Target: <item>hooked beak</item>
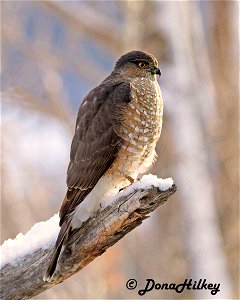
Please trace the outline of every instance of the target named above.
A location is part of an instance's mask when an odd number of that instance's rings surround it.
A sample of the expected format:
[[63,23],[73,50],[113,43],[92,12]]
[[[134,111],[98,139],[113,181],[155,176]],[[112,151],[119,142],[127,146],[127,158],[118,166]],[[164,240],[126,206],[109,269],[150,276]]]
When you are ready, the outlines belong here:
[[155,67],[151,70],[151,72],[154,76],[155,74],[161,76],[161,70],[159,68]]

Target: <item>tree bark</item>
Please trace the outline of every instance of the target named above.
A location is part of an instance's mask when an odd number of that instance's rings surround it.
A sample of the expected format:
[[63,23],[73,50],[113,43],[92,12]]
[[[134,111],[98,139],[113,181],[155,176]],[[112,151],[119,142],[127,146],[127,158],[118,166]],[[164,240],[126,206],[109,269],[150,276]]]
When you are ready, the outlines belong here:
[[63,281],[83,268],[98,256],[102,254],[125,235],[136,227],[141,224],[144,219],[148,218],[148,214],[156,209],[159,205],[164,204],[167,200],[177,189],[174,184],[171,188],[166,191],[161,191],[157,188],[153,187],[147,190],[143,190],[139,189],[134,191],[129,195],[120,197],[110,206],[98,213],[82,225],[80,229],[73,231],[65,248],[60,257],[57,270],[51,282],[44,282],[42,278],[45,272],[50,259],[53,243],[47,250],[39,249],[21,259],[13,265],[9,264],[5,265],[1,270],[1,277],[0,281],[1,287],[1,299],[28,299],[33,297]]

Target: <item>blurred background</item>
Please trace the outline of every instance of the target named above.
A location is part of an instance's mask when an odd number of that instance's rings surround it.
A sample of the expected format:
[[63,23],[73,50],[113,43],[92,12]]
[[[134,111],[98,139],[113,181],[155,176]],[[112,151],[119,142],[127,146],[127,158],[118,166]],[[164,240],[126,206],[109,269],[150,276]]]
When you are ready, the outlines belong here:
[[146,278],[152,278],[161,283],[181,283],[187,278],[197,280],[206,278],[208,282],[221,283],[220,292],[214,297],[207,291],[196,291],[186,290],[181,295],[169,290],[152,291],[145,296],[152,299],[202,299],[207,298],[230,299],[239,297],[239,255],[238,166],[238,88],[239,44],[238,39],[239,5],[236,1],[31,1],[5,1],[1,3],[2,51],[1,80],[2,87],[1,106],[2,157],[1,166],[2,184],[1,243],[8,238],[13,238],[20,232],[26,233],[36,222],[46,220],[58,211],[66,190],[65,182],[71,141],[78,108],[84,96],[110,73],[117,58],[124,53],[134,49],[150,52],[158,58],[162,73],[159,81],[165,103],[163,132],[157,148],[158,160],[150,172],[161,177],[173,177],[179,190],[167,203],[152,214],[149,219],[77,274],[59,285],[39,295],[36,299],[123,298],[138,298],[137,291],[128,291],[124,285],[129,278],[137,278],[140,288],[144,287]]

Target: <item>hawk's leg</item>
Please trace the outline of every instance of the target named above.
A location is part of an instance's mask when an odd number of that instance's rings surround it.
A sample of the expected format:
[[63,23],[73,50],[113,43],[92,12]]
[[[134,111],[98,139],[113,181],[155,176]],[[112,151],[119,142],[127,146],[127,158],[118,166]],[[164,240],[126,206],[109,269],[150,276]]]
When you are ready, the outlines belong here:
[[[135,181],[133,178],[127,175],[124,175],[124,176],[128,181],[129,179],[130,184],[127,186],[120,189],[119,188],[119,192],[132,185]],[[139,179],[136,180],[139,181]]]
[[134,183],[135,181],[133,178],[127,175],[125,175],[125,178],[129,180],[130,181],[130,185]]

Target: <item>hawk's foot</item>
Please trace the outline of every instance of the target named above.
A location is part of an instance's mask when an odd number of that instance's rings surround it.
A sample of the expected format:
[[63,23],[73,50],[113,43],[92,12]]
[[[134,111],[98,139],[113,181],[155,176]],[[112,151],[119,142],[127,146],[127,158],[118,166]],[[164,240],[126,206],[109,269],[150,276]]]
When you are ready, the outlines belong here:
[[137,178],[135,181],[132,177],[125,175],[125,178],[129,180],[130,182],[131,183],[127,186],[120,189],[119,188],[119,192],[120,192],[132,185],[134,182],[139,181],[141,180]]

